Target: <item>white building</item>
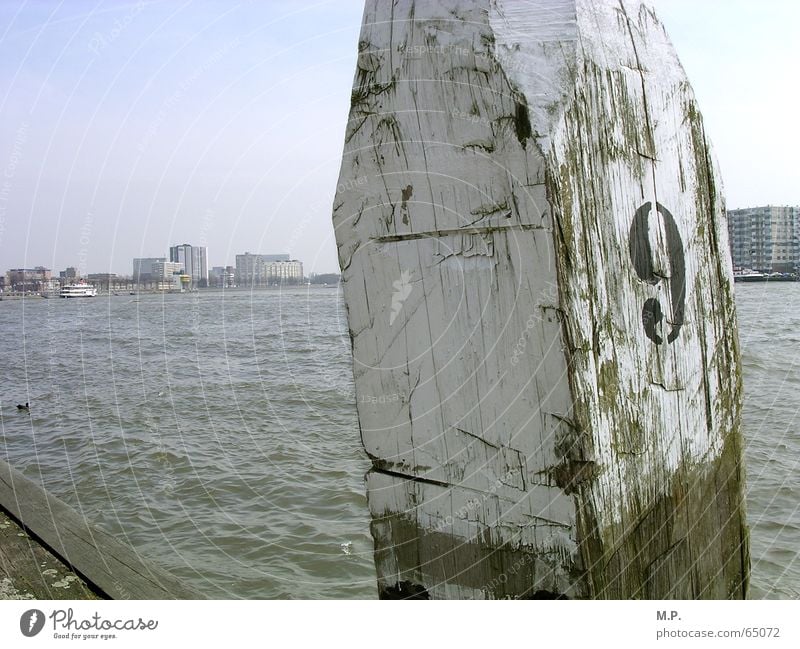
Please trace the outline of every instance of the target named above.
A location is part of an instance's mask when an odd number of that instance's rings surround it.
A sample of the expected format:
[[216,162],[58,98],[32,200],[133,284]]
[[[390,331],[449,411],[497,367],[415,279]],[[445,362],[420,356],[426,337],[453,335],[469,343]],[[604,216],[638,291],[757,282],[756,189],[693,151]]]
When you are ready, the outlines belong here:
[[765,272],[794,272],[800,265],[800,209],[789,206],[764,206],[727,211],[730,248],[734,266]]
[[271,254],[267,255],[247,253],[236,255],[236,285],[246,287],[260,287],[283,283],[300,283],[303,278],[303,269],[302,262],[295,260],[291,260],[288,254]]
[[303,278],[303,269],[302,262],[295,260],[288,260],[284,261],[279,261],[269,262],[265,264],[267,281],[271,284],[278,283],[300,283]]
[[178,274],[184,269],[181,263],[168,261],[161,261],[153,264],[152,267],[152,275],[154,280],[161,281],[171,279],[173,275]]

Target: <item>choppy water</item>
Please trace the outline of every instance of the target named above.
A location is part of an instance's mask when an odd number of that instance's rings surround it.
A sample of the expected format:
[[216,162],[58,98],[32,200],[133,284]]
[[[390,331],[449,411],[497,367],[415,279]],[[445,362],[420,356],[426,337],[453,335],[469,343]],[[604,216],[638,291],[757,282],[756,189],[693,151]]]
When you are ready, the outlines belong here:
[[[29,300],[0,302],[0,403],[2,407],[0,455],[46,488],[208,596],[216,598],[331,597],[376,597],[376,588],[363,479],[368,464],[360,446],[352,385],[349,344],[339,290],[301,288],[279,291],[235,291],[172,295],[113,296],[88,300]],[[791,305],[800,303],[800,285],[737,285],[745,374],[749,520],[752,528],[753,597],[800,597],[800,517],[799,438],[796,425],[800,398],[794,348],[800,341],[800,315]],[[31,401],[31,414],[16,412],[16,402]]]
[[746,462],[748,519],[751,530],[752,598],[800,598],[800,447],[800,367],[798,353],[800,342],[800,283],[766,284],[736,284],[736,297],[743,362],[745,395],[744,411],[745,457]]
[[[235,291],[169,295],[122,296],[77,300],[0,301],[0,341],[3,450],[11,464],[75,507],[212,598],[371,597],[377,596],[363,480],[368,464],[360,445],[354,402],[348,340],[338,289],[288,291]],[[16,412],[16,402],[31,402],[30,416]]]

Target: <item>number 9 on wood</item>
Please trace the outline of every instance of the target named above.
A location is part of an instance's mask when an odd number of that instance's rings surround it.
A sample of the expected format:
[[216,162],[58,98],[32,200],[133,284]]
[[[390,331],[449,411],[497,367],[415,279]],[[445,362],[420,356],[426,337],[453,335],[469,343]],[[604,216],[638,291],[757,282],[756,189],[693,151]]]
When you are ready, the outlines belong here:
[[[667,339],[668,344],[674,342],[677,338],[683,323],[686,293],[685,288],[685,260],[682,240],[674,216],[662,205],[656,202],[656,208],[664,231],[651,222],[652,203],[648,201],[637,210],[629,233],[629,249],[634,268],[639,278],[643,281],[654,286],[665,280],[670,287],[671,317],[667,319],[671,326]],[[659,333],[664,317],[664,311],[658,298],[647,298],[642,310],[642,322],[646,336],[657,345],[663,344],[663,337]],[[665,242],[669,269],[660,268],[655,258],[650,236],[652,227],[658,232],[657,241]]]

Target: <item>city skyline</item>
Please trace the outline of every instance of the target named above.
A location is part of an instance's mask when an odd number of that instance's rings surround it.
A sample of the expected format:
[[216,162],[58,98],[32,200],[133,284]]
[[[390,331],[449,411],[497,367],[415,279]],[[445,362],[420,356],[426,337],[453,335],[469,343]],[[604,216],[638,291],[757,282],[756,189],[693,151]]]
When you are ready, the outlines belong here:
[[[135,278],[140,275],[152,275],[154,267],[159,267],[160,271],[165,272],[173,269],[193,275],[198,274],[208,276],[212,269],[222,269],[235,267],[240,258],[250,258],[269,263],[280,262],[295,262],[302,265],[302,261],[294,258],[289,253],[252,253],[248,251],[234,254],[234,266],[228,263],[212,266],[207,263],[207,246],[198,246],[185,242],[169,246],[165,254],[151,257],[134,257],[130,262],[131,273],[116,273],[117,275]],[[5,271],[41,269],[58,272],[55,267],[50,267],[39,264],[32,264],[27,266],[11,267]],[[66,265],[65,270],[75,272],[78,276],[82,276],[77,265]],[[90,269],[83,272],[83,275],[97,274]],[[194,265],[198,266],[198,273],[192,273]]]
[[[800,269],[800,205],[778,205],[769,203],[764,205],[750,206],[727,210],[729,246],[728,250],[734,269],[792,273]],[[223,280],[232,286],[264,286],[276,279],[301,280],[319,275],[338,274],[338,269],[332,273],[310,272],[307,277],[303,270],[303,262],[286,253],[235,253],[235,264],[208,265],[207,260],[207,247],[184,243],[169,246],[166,255],[157,257],[136,257],[132,259],[132,273],[109,273],[120,278],[130,277],[134,282],[162,280],[179,271],[191,275],[193,285],[203,285],[191,270],[187,270],[186,259],[196,260],[198,251],[203,260],[205,284],[212,285],[211,279],[212,273],[219,278],[230,273],[230,279]],[[10,267],[4,273],[35,271],[60,272],[61,277],[72,272],[72,277],[90,277],[104,274],[87,270],[79,271],[76,266],[67,266],[61,271],[38,263],[26,266]],[[278,270],[275,264],[294,264]],[[180,255],[187,249],[196,253]]]
[[[169,246],[165,255],[146,257],[135,257],[127,261],[129,268],[132,262],[132,272],[128,273],[124,272],[116,273],[118,275],[135,277],[137,274],[137,264],[142,263],[154,262],[179,263],[181,262],[173,262],[170,258],[170,249],[188,245],[193,245],[184,243]],[[251,253],[247,250],[246,252],[234,254],[234,265],[227,262],[220,264],[207,264],[208,272],[213,268],[223,268],[235,265],[235,258],[244,255],[252,255],[267,258],[268,261],[302,261],[294,258],[289,253]],[[77,263],[69,263],[63,266],[55,265],[48,266],[40,263],[33,262],[24,266],[7,265],[7,270],[16,269],[24,269],[45,268],[51,271],[55,271],[59,268],[76,270],[79,267]],[[91,274],[101,272],[91,268],[84,271],[84,274]]]
[[0,272],[0,296],[7,293],[33,293],[52,294],[58,287],[87,282],[109,291],[138,286],[149,290],[164,291],[210,288],[265,288],[277,285],[301,283],[335,275],[338,279],[338,274],[323,274],[313,273],[305,275],[302,260],[292,259],[288,253],[269,253],[265,254],[245,252],[237,255],[235,265],[207,267],[207,247],[184,243],[170,246],[168,257],[136,257],[131,260],[131,273],[95,273],[69,265],[60,271],[43,265],[11,268]]
[[[5,267],[77,266],[97,272],[126,273],[132,257],[145,257],[180,240],[193,240],[209,248],[208,267],[230,264],[239,249],[279,249],[305,261],[309,273],[339,272],[330,216],[350,98],[363,3],[357,0],[340,2],[254,3],[233,6],[212,1],[193,5],[192,11],[159,4],[133,2],[91,9],[84,5],[41,2],[20,10],[14,1],[0,5],[0,54],[5,59],[0,75],[7,91],[0,96],[0,261]],[[767,8],[744,2],[658,0],[652,3],[666,26],[696,92],[721,166],[729,209],[768,204],[797,204],[798,170],[791,156],[800,139],[792,124],[797,89],[786,82],[784,61],[796,60],[798,45],[792,34],[800,9],[789,2],[770,2]],[[746,80],[747,93],[730,80]]]

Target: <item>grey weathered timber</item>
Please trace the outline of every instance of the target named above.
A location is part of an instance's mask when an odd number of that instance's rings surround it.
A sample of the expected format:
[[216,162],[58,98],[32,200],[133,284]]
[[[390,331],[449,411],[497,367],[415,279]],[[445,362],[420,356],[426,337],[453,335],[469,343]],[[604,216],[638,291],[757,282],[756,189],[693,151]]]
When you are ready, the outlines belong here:
[[[85,518],[62,501],[47,493],[43,488],[0,459],[0,511],[4,511],[47,551],[59,559],[66,567],[83,580],[90,590],[104,597],[114,599],[203,599],[164,570],[150,563],[109,534],[90,524]],[[18,576],[23,582],[34,583],[35,579],[27,574]],[[25,591],[15,587],[21,594]]]
[[51,600],[68,599],[72,600],[99,599],[98,595],[91,590],[84,581],[28,534],[13,520],[0,509],[0,599],[46,599]]
[[721,183],[694,95],[667,35],[652,10],[637,0],[447,0],[432,2],[367,0],[339,183],[333,213],[353,354],[358,413],[363,444],[374,466],[366,478],[380,595],[385,598],[743,598],[748,591],[749,557],[743,498],[740,361]]

